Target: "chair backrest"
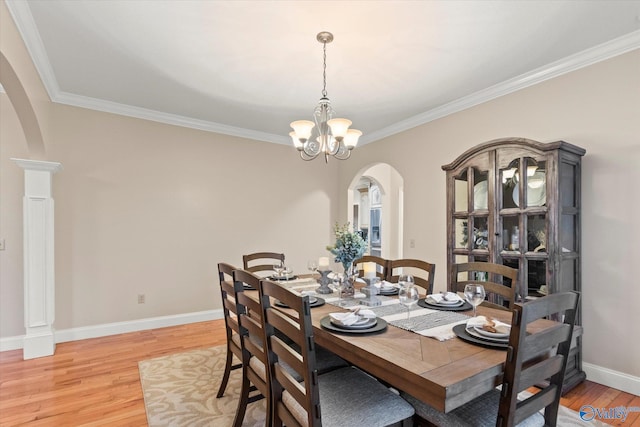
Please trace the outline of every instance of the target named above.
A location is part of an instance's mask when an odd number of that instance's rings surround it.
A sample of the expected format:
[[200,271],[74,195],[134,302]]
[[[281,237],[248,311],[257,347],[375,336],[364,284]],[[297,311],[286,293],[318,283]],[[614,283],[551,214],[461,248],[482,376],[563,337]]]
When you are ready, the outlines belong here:
[[[245,371],[248,378],[262,394],[267,400],[270,391],[264,331],[262,324],[262,309],[258,297],[254,291],[252,296],[247,291],[237,293],[237,302],[239,314],[239,324],[241,329],[245,329],[247,333],[242,336],[242,343],[244,348],[251,356]],[[234,280],[244,289],[243,283],[257,289],[261,278],[245,270],[235,270],[233,273]]]
[[[301,297],[268,280],[261,280],[260,291],[267,344],[269,369],[270,369],[273,425],[277,427],[283,424],[289,427],[300,426],[321,426],[321,421],[319,397],[318,376],[309,301],[309,296]],[[290,307],[286,311],[271,303],[272,299],[278,300]]]
[[395,270],[402,268],[402,274],[411,274],[414,278],[415,284],[425,289],[428,294],[432,294],[433,290],[435,274],[435,264],[432,264],[425,261],[414,259],[400,259],[398,260],[390,260],[388,263],[388,267],[386,280],[393,283],[397,283],[399,278],[400,272]]
[[[504,265],[484,262],[473,262],[469,263],[452,264],[450,274],[451,291],[456,292],[463,292],[466,284],[480,284],[484,286],[488,299],[481,304],[496,308],[512,310],[516,299],[516,295],[518,288],[518,270]],[[459,277],[462,273],[465,277]]]
[[388,260],[377,256],[365,255],[359,259],[354,261],[354,266],[358,272],[358,277],[364,277],[364,263],[372,262],[376,264],[376,276],[384,281],[387,275],[388,265]]
[[243,255],[243,269],[250,272],[255,273],[265,271],[273,271],[273,261],[280,260],[284,265],[285,259],[284,253],[268,252],[257,252],[252,254]]
[[[238,320],[237,293],[242,291],[242,286],[234,281],[233,276],[233,272],[236,268],[230,264],[220,263],[218,265],[219,278],[222,301],[222,306],[225,324],[228,347],[241,361],[242,359],[241,342],[240,337],[243,333],[240,328]],[[234,334],[237,337],[234,339]]]
[[[545,407],[545,426],[555,426],[557,418],[563,383],[579,301],[579,294],[575,292],[565,292],[547,296],[522,304],[515,304],[514,309],[498,416],[497,426],[513,426]],[[518,403],[517,394],[533,385],[540,386],[547,381],[548,385],[532,396]],[[564,319],[548,327],[536,330],[527,327],[533,322],[545,318],[553,318]]]

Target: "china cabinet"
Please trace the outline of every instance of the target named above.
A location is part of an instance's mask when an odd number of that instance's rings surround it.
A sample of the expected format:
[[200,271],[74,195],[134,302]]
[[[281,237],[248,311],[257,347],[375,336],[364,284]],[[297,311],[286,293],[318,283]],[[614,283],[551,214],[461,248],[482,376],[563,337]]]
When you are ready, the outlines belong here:
[[[542,143],[522,138],[507,138],[492,141],[479,145],[465,152],[451,163],[442,167],[447,176],[447,261],[449,271],[453,263],[472,262],[489,262],[507,265],[519,270],[517,301],[524,301],[551,293],[581,289],[581,240],[580,236],[581,182],[581,158],[585,153],[584,149],[563,141]],[[581,326],[577,326],[565,380],[565,391],[584,380],[585,375],[581,368]],[[576,325],[581,324],[579,314]]]

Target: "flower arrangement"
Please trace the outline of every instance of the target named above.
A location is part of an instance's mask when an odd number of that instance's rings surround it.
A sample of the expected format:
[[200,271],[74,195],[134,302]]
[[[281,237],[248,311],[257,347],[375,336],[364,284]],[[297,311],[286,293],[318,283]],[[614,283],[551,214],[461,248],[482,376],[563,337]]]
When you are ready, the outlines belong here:
[[366,243],[360,234],[349,230],[350,223],[341,226],[337,222],[334,229],[336,240],[334,245],[327,246],[327,248],[335,257],[335,262],[340,262],[346,270],[352,265],[353,261],[362,257],[366,249]]

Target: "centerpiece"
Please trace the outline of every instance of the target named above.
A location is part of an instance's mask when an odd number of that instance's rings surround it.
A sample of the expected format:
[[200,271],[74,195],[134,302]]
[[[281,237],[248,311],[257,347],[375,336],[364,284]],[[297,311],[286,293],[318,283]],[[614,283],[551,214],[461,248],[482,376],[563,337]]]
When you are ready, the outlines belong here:
[[327,246],[327,250],[335,257],[334,261],[342,264],[344,271],[344,278],[342,286],[343,292],[346,296],[353,295],[355,291],[354,287],[355,273],[353,262],[363,256],[367,246],[365,241],[360,234],[354,231],[350,231],[349,227],[350,223],[342,225],[336,224],[334,228],[334,232],[336,239],[334,245]]

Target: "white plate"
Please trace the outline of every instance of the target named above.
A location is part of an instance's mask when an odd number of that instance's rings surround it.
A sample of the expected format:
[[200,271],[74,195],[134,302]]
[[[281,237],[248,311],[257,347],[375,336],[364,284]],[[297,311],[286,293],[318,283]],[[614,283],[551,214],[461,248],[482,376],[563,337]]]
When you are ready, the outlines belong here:
[[474,187],[474,210],[484,209],[488,209],[488,198],[487,181],[483,181],[478,183]]
[[[527,196],[527,206],[543,206],[546,202],[546,181],[545,172],[541,171],[536,171],[533,176],[529,177],[528,181]],[[512,195],[515,205],[519,207],[519,185],[515,185]]]
[[433,298],[434,297],[427,297],[426,302],[432,305],[449,306],[447,307],[456,306],[460,306],[465,303],[463,302],[465,301],[460,298],[455,300],[454,301],[441,299],[440,302],[436,302]]
[[346,329],[364,329],[374,327],[377,323],[377,318],[365,318],[363,317],[353,324],[349,325],[344,325],[340,322],[330,317],[330,322],[334,325],[341,328]]
[[508,343],[509,339],[508,337],[504,338],[489,337],[485,335],[480,334],[474,327],[466,327],[465,329],[467,333],[477,338],[493,342],[504,343]]
[[[312,306],[318,302],[318,299],[319,298],[310,296],[309,298],[309,302],[311,306]],[[289,306],[285,304],[278,300],[276,300],[275,303],[275,305],[281,307],[288,308]]]
[[441,300],[440,302],[435,305],[438,305],[451,307],[456,306],[460,306],[465,303],[464,302],[463,300],[450,301],[446,300]]
[[498,332],[496,333],[484,330],[482,327],[478,326],[474,326],[473,329],[478,333],[486,337],[493,338],[499,338],[504,339],[509,337],[509,332],[505,333],[500,333]]

